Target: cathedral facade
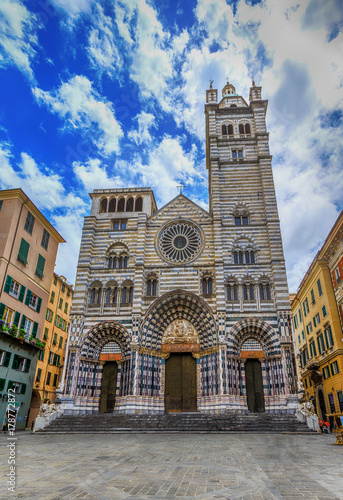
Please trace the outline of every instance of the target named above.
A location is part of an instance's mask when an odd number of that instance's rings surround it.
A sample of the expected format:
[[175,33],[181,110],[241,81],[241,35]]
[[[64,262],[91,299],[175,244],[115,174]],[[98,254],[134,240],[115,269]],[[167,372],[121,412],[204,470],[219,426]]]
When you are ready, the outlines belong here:
[[266,125],[267,101],[261,98],[261,88],[252,83],[248,104],[228,82],[218,103],[218,91],[211,86],[206,92],[205,116],[206,126],[206,158],[209,180],[209,211],[204,210],[181,193],[159,210],[151,188],[95,189],[91,195],[92,209],[84,223],[71,316],[71,326],[63,380],[63,404],[65,413],[114,412],[124,413],[190,411],[217,413],[229,411],[254,412],[294,412],[297,400],[291,325],[291,312]]

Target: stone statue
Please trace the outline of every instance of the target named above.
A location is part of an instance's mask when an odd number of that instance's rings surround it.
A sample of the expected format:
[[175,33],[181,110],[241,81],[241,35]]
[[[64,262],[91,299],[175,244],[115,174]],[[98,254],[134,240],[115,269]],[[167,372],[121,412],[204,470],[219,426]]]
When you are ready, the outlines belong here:
[[56,404],[53,404],[43,403],[40,408],[39,415],[37,416],[42,417],[47,417],[56,412],[55,405]]
[[312,402],[310,401],[307,402],[302,404],[301,406],[301,410],[305,415],[314,416],[316,415],[314,407]]

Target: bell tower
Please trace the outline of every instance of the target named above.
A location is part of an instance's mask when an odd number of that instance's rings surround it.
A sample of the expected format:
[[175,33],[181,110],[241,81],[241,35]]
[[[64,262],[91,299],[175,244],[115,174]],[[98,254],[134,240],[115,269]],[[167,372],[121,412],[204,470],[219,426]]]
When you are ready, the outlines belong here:
[[[291,343],[291,312],[280,228],[269,147],[269,136],[266,127],[267,100],[262,99],[261,87],[252,82],[248,103],[241,95],[237,94],[234,86],[228,80],[222,91],[221,101],[216,101],[218,91],[210,86],[206,93],[205,115],[206,123],[206,160],[209,178],[209,204],[214,226],[217,283],[224,282],[224,288],[218,296],[218,311],[225,311],[228,329],[240,318],[253,315],[262,319],[267,317],[279,333],[281,342]],[[232,288],[228,291],[227,284],[232,284]]]

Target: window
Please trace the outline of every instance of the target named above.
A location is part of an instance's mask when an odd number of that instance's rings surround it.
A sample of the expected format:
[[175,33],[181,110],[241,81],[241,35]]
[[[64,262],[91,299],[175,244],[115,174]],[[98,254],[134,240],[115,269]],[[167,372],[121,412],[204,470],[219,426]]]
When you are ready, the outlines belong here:
[[23,328],[27,334],[29,336],[31,332],[33,324],[33,323],[30,319],[26,318],[25,319],[25,320]]
[[60,363],[60,355],[56,354],[54,354],[53,357],[53,363],[52,361],[53,366],[54,366],[58,367]]
[[38,355],[38,360],[43,361],[44,361],[44,357],[45,351],[43,350],[41,350]]
[[13,280],[12,280],[8,293],[15,298],[18,298],[19,294],[20,284],[17,282]]
[[235,283],[231,284],[227,284],[226,288],[226,292],[227,300],[230,301],[238,301],[238,285]]
[[26,288],[25,286],[21,285],[15,281],[13,279],[11,276],[7,275],[5,284],[4,289],[4,291],[21,302],[23,302],[24,297]]
[[54,280],[53,281],[55,287],[57,284],[57,278],[58,277],[54,276]]
[[333,394],[331,393],[332,394],[328,394],[328,397],[330,409],[330,413],[334,413],[336,412],[334,400]]
[[327,314],[326,310],[326,306],[324,305],[322,308],[323,319],[324,318],[325,318]]
[[298,342],[300,345],[301,342],[301,338],[299,334],[298,336]]
[[300,307],[298,312],[299,316],[299,322],[301,323],[302,322],[302,318],[301,309]]
[[38,368],[36,376],[36,382],[40,382],[42,370],[41,368]]
[[307,297],[303,302],[303,306],[304,316],[308,316],[306,315],[309,313],[309,309],[308,300]]
[[52,291],[50,297],[50,302],[53,303],[54,303],[55,293],[56,292]]
[[131,304],[133,301],[133,286],[124,286],[122,290],[121,303],[124,304]]
[[235,159],[242,159],[243,157],[243,150],[241,149],[233,149],[232,152],[232,158]]
[[14,354],[14,357],[12,365],[12,369],[17,370],[24,372],[29,372],[31,361],[30,359],[23,357],[20,356],[16,354]]
[[340,412],[343,412],[343,393],[342,391],[338,391],[337,393],[337,397],[339,405],[339,408]]
[[153,278],[151,278],[147,280],[147,293],[146,291],[147,296],[156,296],[157,294],[157,279]]
[[67,297],[70,297],[71,292],[70,291],[69,287],[67,290]]
[[39,253],[35,274],[42,279],[44,276],[43,272],[44,270],[45,262],[45,258],[41,255]]
[[31,236],[33,228],[34,227],[35,217],[28,211],[25,223],[24,228]]
[[317,280],[317,284],[318,292],[319,296],[321,296],[323,292],[322,293],[322,289],[320,279]]
[[315,342],[313,341],[311,341],[310,344],[309,343],[311,357],[318,355],[316,353],[316,349]]
[[30,245],[29,244],[24,238],[22,238],[17,258],[18,261],[25,265],[27,264],[27,258],[29,250]]
[[66,302],[65,301],[64,312],[65,313],[67,314],[68,312],[68,303]]
[[55,388],[57,384],[58,374],[54,374],[53,385]]
[[[32,293],[29,295],[27,292],[27,297],[29,297],[28,306],[35,310],[37,305],[37,301],[38,299],[36,295]],[[29,290],[28,291],[29,293]]]
[[331,373],[333,376],[339,373],[338,361],[337,363],[337,361],[333,361],[335,362],[331,363],[330,368],[331,366]]
[[222,127],[222,135],[233,135],[233,126],[232,124],[226,125],[228,124],[223,124]]
[[0,366],[7,367],[9,366],[10,359],[11,357],[11,353],[7,351],[1,350],[0,351]]
[[246,301],[251,302],[255,300],[254,285],[252,284],[243,284],[243,300]]
[[311,304],[314,305],[315,303],[315,298],[313,289],[312,288],[310,292],[311,298]]
[[6,307],[5,306],[3,316],[2,318],[5,324],[6,324],[9,326],[11,326],[14,319],[14,311]]
[[233,254],[234,260],[234,264],[254,264],[255,262],[255,256],[253,251],[249,250],[247,251],[234,251]]
[[51,372],[48,372],[46,382],[47,385],[50,385],[51,376]]
[[62,285],[61,290],[63,294],[65,291],[65,283],[62,283]]
[[142,197],[138,197],[135,201],[135,212],[141,212],[143,207],[143,201]]
[[124,212],[125,204],[125,200],[126,199],[122,198],[118,201],[117,212]]
[[313,323],[315,327],[320,323],[320,317],[318,312],[313,318]]
[[116,211],[116,198],[111,198],[109,203],[109,207],[108,211],[112,213]]
[[52,322],[53,318],[53,311],[48,308],[47,309],[45,319],[50,322]]
[[297,316],[295,316],[293,317],[294,329],[296,330],[298,326],[297,321]]
[[326,344],[328,349],[333,346],[334,342],[333,343],[333,338],[332,334],[331,327],[329,324],[326,329],[325,327],[324,333]]
[[127,219],[113,219],[112,222],[112,230],[118,231],[121,230],[126,230],[127,226]]
[[304,384],[306,389],[308,388],[308,383],[306,377],[304,380]]
[[107,200],[108,199],[104,198],[100,201],[100,213],[106,213],[107,211]]
[[26,384],[18,382],[13,381],[9,381],[8,383],[7,390],[12,389],[18,394],[25,394],[26,390]]
[[245,124],[239,124],[239,134],[242,135],[250,135],[251,131],[250,126],[251,125],[247,123]]
[[43,232],[41,244],[41,245],[46,251],[48,248],[48,247],[50,235],[48,231],[44,229]]
[[312,326],[312,322],[310,321],[306,327],[307,332],[308,336],[312,331],[313,330]]
[[260,300],[263,301],[267,300],[271,300],[271,291],[270,284],[268,283],[263,283],[259,284],[259,290]]
[[302,340],[306,339],[305,338],[305,333],[303,329],[302,331]]
[[63,303],[63,299],[61,298],[60,297],[59,302],[58,308],[61,309],[62,309]]
[[129,197],[127,200],[126,205],[126,210],[124,211],[129,212],[133,212],[134,204],[134,202],[133,197]]
[[53,345],[57,345],[57,333],[54,333],[53,340]]
[[339,268],[337,267],[336,266],[335,270],[334,270],[337,283],[338,285],[341,281],[341,278]]
[[202,278],[202,294],[205,295],[209,295],[213,294],[213,281],[212,277],[208,276],[206,276]]
[[248,225],[248,216],[246,215],[235,215],[235,225],[238,226],[244,225]]
[[123,255],[119,257],[118,262],[118,268],[121,269],[126,269],[128,266],[128,257],[125,255]]
[[50,351],[49,353],[48,364],[53,364],[53,356],[54,356],[53,352]]
[[317,337],[317,343],[319,354],[323,354],[321,353],[325,352],[325,348],[323,335],[321,332]]
[[64,337],[60,336],[59,341],[59,348],[62,349],[63,345],[63,338]]

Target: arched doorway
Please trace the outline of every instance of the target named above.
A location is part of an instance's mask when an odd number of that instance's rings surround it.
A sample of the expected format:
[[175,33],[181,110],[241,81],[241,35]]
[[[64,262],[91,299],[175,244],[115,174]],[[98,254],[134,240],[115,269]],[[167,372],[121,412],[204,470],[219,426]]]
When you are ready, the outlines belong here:
[[249,412],[254,413],[264,412],[264,399],[263,388],[262,371],[261,362],[257,359],[247,359],[245,366],[246,394],[247,392],[247,403]]
[[166,413],[171,412],[195,412],[197,409],[197,395],[196,372],[196,360],[191,353],[171,353],[170,357],[166,359],[165,370],[165,409]]
[[114,411],[116,395],[117,381],[118,369],[118,365],[116,361],[106,361],[103,367],[101,385],[99,407],[99,413],[111,413]]
[[41,397],[39,391],[35,389],[33,389],[31,399],[29,415],[27,421],[27,426],[31,428],[32,422],[33,420],[34,422],[39,413],[41,404]]

